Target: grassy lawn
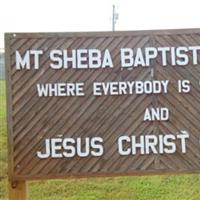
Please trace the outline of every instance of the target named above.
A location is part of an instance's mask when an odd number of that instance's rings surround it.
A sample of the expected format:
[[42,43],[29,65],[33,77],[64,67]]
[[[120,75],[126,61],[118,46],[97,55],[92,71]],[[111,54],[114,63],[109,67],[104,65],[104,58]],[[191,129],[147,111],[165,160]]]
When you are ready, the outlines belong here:
[[[37,182],[30,182],[28,186],[29,192],[29,199],[32,200],[150,200],[200,200],[200,175],[183,175],[181,176],[160,176],[138,177],[127,177],[105,178],[74,179],[64,180],[43,181]],[[7,182],[7,151],[6,153],[7,145],[6,129],[5,98],[5,82],[0,80],[0,200],[4,200],[8,199]]]
[[0,198],[1,200],[6,199],[7,195],[7,180],[6,182],[7,174],[7,145],[6,126],[6,107],[5,88],[5,81],[0,80]]

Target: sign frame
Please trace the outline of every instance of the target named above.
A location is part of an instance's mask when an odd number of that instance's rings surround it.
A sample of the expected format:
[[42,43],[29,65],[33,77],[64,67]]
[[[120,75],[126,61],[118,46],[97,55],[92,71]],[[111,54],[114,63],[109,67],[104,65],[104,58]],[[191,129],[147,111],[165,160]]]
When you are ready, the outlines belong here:
[[[14,162],[13,153],[14,155],[13,136],[13,120],[12,111],[13,113],[12,106],[12,96],[11,77],[10,72],[11,74],[11,56],[10,58],[11,50],[11,39],[16,38],[14,39],[22,38],[26,39],[31,38],[35,38],[35,39],[39,38],[68,37],[97,37],[95,36],[103,37],[107,37],[111,36],[116,37],[134,36],[141,35],[139,36],[151,35],[152,37],[155,35],[162,35],[185,34],[189,34],[200,33],[200,29],[179,29],[175,30],[160,30],[140,31],[106,32],[93,32],[87,33],[89,32],[77,33],[5,33],[5,58],[6,68],[7,102],[7,119],[8,129],[7,127],[8,133],[8,169],[9,179],[11,182],[20,181],[32,180],[45,179],[49,179],[66,178],[71,177],[76,178],[85,177],[92,176],[90,177],[107,176],[116,176],[139,175],[152,175],[173,174],[196,173],[200,174],[200,170],[185,170],[173,172],[171,171],[161,170],[155,171],[157,170],[147,171],[137,171],[118,173],[113,172],[113,173],[102,172],[100,173],[90,173],[72,174],[68,174],[64,176],[62,175],[32,176],[32,177],[15,175]],[[200,140],[200,135],[199,138]]]

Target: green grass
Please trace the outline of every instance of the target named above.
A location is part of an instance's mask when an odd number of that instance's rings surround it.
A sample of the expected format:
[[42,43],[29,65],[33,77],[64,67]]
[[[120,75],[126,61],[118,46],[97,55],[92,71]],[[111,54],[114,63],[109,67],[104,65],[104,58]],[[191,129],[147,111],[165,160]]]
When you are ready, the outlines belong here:
[[5,172],[6,172],[7,165],[5,164],[7,160],[7,150],[6,152],[7,146],[6,128],[6,119],[5,110],[6,105],[5,98],[5,83],[2,81],[0,81],[0,137],[0,156],[1,154],[0,165],[1,169],[0,173],[0,177],[5,176]]
[[7,190],[7,151],[7,145],[6,126],[6,110],[5,85],[5,81],[0,80],[0,199],[6,199],[8,191]]
[[[28,187],[30,200],[200,200],[200,175],[183,175],[179,176],[160,176],[138,177],[127,177],[105,178],[72,179],[64,180],[55,180],[35,182],[29,182]],[[0,200],[8,200],[7,181],[7,145],[6,126],[5,82],[0,80]]]
[[142,177],[129,177],[107,178],[95,178],[75,180],[59,181],[46,181],[38,183],[30,183],[30,199],[43,199],[48,200],[52,199],[59,200],[153,200],[200,200],[200,177],[192,175],[187,175],[185,176],[164,176]]

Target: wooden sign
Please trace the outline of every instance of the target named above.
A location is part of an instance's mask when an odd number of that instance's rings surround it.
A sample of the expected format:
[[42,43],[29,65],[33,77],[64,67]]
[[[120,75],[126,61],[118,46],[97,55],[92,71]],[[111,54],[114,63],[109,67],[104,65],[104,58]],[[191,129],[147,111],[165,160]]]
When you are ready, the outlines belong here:
[[200,29],[194,30],[180,30],[95,33],[26,33],[6,34],[6,58],[8,105],[9,143],[9,175],[14,180],[28,180],[33,179],[97,176],[158,174],[169,173],[200,173],[200,167]]

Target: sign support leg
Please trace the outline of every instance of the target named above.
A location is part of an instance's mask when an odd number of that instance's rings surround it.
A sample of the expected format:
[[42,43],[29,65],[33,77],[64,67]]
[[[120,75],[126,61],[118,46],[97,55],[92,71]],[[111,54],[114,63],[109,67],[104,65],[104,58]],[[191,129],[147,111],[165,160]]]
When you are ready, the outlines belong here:
[[9,200],[28,200],[27,195],[27,186],[26,181],[18,181],[16,182],[9,182]]

